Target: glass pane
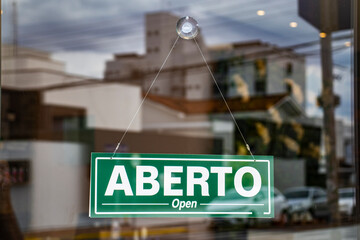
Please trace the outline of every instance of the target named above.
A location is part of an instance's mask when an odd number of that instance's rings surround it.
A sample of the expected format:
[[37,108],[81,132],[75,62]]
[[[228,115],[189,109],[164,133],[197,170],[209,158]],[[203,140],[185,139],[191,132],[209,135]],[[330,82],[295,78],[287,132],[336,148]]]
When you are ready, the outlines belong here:
[[[0,197],[0,238],[11,239],[270,239],[359,239],[355,212],[358,203],[355,194],[358,160],[354,156],[353,86],[354,82],[354,27],[356,11],[353,0],[249,0],[117,1],[111,0],[99,1],[14,0],[2,1],[1,92]],[[90,152],[115,152],[122,153],[197,154],[274,156],[274,190],[274,218],[216,217],[135,218],[127,216],[120,218],[89,218]],[[263,203],[267,192],[262,190],[253,200],[241,196],[232,188],[228,188],[224,198],[213,198],[216,204],[246,202],[254,205]]]

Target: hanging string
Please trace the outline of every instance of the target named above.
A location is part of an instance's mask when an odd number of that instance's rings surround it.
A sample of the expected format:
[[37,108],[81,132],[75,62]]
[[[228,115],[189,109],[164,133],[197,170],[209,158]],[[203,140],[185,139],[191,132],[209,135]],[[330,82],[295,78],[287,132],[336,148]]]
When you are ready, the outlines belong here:
[[[176,45],[176,44],[179,39],[179,35],[174,42],[168,54],[165,59],[160,68],[143,98],[135,113],[126,129],[116,147],[111,158],[112,159],[115,155],[121,144],[125,136],[129,130],[132,124],[140,110],[143,104],[151,90],[151,89],[155,83],[159,75],[166,63],[173,50]],[[213,80],[226,106],[235,125],[242,139],[245,144],[246,148],[250,154],[254,161],[256,161],[256,160],[251,150],[249,145],[246,140],[236,121],[234,116],[221,90],[208,64],[201,49],[196,40],[196,38],[194,38],[194,40],[199,51]]]
[[140,104],[130,122],[122,136],[115,149],[111,158],[112,159],[115,155],[123,140],[133,122],[147,97],[150,92],[151,89],[155,83],[159,75],[166,63],[178,40],[179,39],[179,35],[174,42],[168,54],[165,59],[156,75],[147,91],[144,96]]
[[211,76],[222,98],[230,114],[235,125],[243,140],[245,144],[246,148],[252,157],[254,161],[256,161],[254,156],[251,150],[249,145],[246,140],[236,121],[234,116],[223,94],[212,72],[207,62],[199,45],[195,37],[194,40],[199,51],[204,61]]

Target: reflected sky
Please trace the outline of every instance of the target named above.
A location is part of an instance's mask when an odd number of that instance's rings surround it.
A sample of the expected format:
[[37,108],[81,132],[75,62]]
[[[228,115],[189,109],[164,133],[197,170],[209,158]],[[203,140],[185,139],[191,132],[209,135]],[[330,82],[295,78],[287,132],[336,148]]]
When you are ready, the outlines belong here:
[[[250,39],[258,39],[282,46],[292,45],[314,40],[318,40],[317,30],[298,16],[297,11],[297,0],[282,0],[268,1],[264,0],[218,1],[212,0],[188,1],[152,1],[140,0],[120,2],[114,0],[96,1],[92,0],[62,1],[60,5],[57,0],[42,1],[38,0],[18,0],[19,39],[22,44],[32,46],[38,46],[50,50],[88,50],[111,53],[131,50],[140,52],[144,52],[144,13],[165,10],[180,16],[189,15],[197,19],[201,27],[206,43],[210,45],[241,41],[246,41]],[[4,13],[3,18],[3,38],[7,41],[11,40],[12,31],[11,26],[11,1],[3,1]],[[290,27],[290,22],[297,22],[297,28]],[[263,16],[256,15],[258,10],[265,11]]]

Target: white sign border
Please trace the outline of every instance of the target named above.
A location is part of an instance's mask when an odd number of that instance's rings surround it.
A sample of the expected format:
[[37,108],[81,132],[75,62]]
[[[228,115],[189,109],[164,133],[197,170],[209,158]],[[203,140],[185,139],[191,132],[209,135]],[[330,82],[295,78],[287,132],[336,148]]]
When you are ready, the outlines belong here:
[[[94,211],[95,209],[95,214],[100,215],[124,214],[139,215],[157,214],[161,215],[162,214],[166,215],[171,214],[187,214],[191,215],[206,214],[224,214],[247,215],[251,215],[253,212],[98,212],[97,209],[97,170],[98,160],[158,160],[162,161],[166,160],[175,161],[216,161],[237,162],[268,162],[268,186],[269,192],[268,190],[269,204],[269,211],[264,213],[264,215],[271,215],[271,202],[270,179],[270,160],[259,160],[253,161],[255,160],[220,159],[212,159],[190,158],[166,158],[168,157],[161,158],[157,158],[125,157],[113,157],[115,158],[107,157],[96,157],[95,160],[95,198],[94,205],[95,203]],[[90,202],[90,209],[91,207],[91,200]],[[90,191],[91,193],[91,188]]]

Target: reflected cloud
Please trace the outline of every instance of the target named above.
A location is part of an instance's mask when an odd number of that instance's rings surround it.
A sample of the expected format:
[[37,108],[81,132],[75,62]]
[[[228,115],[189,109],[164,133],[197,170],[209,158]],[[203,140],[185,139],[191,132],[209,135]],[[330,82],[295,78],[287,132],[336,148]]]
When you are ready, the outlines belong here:
[[66,71],[70,73],[83,75],[91,77],[102,78],[105,70],[105,61],[112,58],[112,54],[103,53],[80,51],[66,51],[64,52],[58,52],[55,54],[53,54],[53,59],[63,61],[68,63],[66,66]]

